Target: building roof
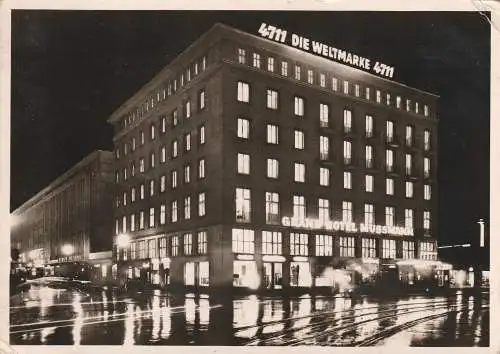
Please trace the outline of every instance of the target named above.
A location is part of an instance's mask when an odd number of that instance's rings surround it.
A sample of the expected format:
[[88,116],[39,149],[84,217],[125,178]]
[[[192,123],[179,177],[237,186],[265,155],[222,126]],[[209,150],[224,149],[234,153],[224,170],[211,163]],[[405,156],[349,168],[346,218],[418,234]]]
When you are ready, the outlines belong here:
[[61,185],[80,172],[84,168],[89,165],[94,161],[100,158],[113,159],[113,153],[109,151],[100,150],[96,150],[88,155],[83,159],[60,176],[39,192],[24,203],[11,213],[11,215],[18,215],[24,212],[33,206],[37,203],[43,198],[50,193],[56,188]]
[[349,71],[361,75],[402,87],[406,89],[436,98],[440,97],[433,93],[411,87],[403,84],[342,63],[335,61],[283,44],[251,34],[221,23],[217,23],[194,42],[166,66],[147,83],[142,87],[131,97],[115,110],[108,119],[109,124],[116,121],[124,114],[137,103],[141,103],[145,96],[155,89],[168,77],[173,74],[176,74],[178,67],[194,54],[202,48],[206,48],[224,38],[235,38],[235,35],[241,39],[251,40],[252,42],[259,41],[264,48],[272,50],[272,49],[287,48],[290,52],[310,59],[316,61],[320,61],[332,66],[341,71]]

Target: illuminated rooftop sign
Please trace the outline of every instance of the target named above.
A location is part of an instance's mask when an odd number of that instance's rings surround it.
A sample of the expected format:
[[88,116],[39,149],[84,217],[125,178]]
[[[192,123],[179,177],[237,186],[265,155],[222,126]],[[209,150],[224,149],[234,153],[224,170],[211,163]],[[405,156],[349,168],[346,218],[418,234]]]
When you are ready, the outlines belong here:
[[264,23],[262,23],[258,31],[261,36],[268,39],[273,40],[279,43],[283,43],[307,52],[311,52],[317,55],[343,63],[351,65],[367,71],[375,72],[376,74],[384,77],[393,78],[394,74],[394,67],[385,64],[378,61],[377,60],[373,66],[372,61],[368,58],[363,57],[335,47],[292,33],[289,35],[289,31]]
[[342,231],[350,233],[365,233],[381,235],[410,236],[414,236],[413,228],[400,227],[394,226],[368,225],[361,223],[359,224],[350,222],[334,221],[322,221],[318,219],[301,219],[286,217],[282,217],[282,224],[283,226],[299,228],[333,231]]

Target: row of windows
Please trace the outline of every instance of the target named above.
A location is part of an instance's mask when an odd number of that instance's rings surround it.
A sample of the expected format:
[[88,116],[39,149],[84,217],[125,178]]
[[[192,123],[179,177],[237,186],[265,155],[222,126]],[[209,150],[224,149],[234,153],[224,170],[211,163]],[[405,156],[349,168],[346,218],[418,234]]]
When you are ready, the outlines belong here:
[[[339,236],[338,241],[339,251],[338,256],[345,257],[356,257],[356,242],[361,241],[361,248],[362,258],[396,258],[410,259],[415,258],[415,241],[401,241],[401,255],[397,257],[397,253],[396,240],[388,239],[382,239],[380,251],[377,246],[377,240],[373,238],[359,238],[347,236]],[[330,235],[311,235],[304,233],[290,233],[289,246],[289,254],[296,256],[309,256],[311,251],[316,256],[334,256],[334,236]],[[232,229],[232,249],[233,253],[249,254],[255,254],[255,238],[254,231],[250,229]],[[280,232],[262,231],[262,254],[267,255],[283,255],[284,251],[282,233]],[[420,258],[425,259],[435,259],[437,253],[434,242],[420,241]],[[315,243],[310,245],[311,236]]]
[[[130,141],[123,144],[123,147],[118,146],[115,151],[115,155],[116,159],[119,159],[122,150],[124,156],[128,155],[130,149],[133,153],[137,148],[137,144],[136,137],[132,137]],[[184,151],[187,152],[191,151],[194,141],[193,137],[196,134],[189,132],[184,134],[183,139]],[[200,146],[206,143],[206,132],[205,125],[200,125],[196,131],[198,138],[198,143]],[[176,158],[179,154],[180,139],[176,139],[171,142],[171,158]],[[159,162],[164,163],[167,159],[166,146],[162,145],[159,152]],[[139,133],[139,142],[142,147],[145,143],[145,135],[142,129]],[[154,167],[155,157],[155,153],[151,151],[150,156],[151,166]],[[152,141],[156,136],[154,123],[151,126]]]
[[[193,233],[186,233],[181,236],[176,235],[171,237],[163,236],[151,239],[131,242],[128,247],[118,249],[118,258],[123,260],[132,259],[146,259],[163,258],[181,255],[181,246],[182,248],[182,255],[188,256],[193,255],[207,255],[208,247],[207,231],[201,231],[193,235]],[[179,244],[182,240],[182,246]]]
[[[237,188],[235,200],[236,222],[251,222],[251,193],[250,189],[242,188]],[[271,224],[278,224],[280,220],[280,197],[279,193],[273,192],[265,192],[265,199],[266,223]],[[293,217],[302,220],[307,218],[306,201],[305,197],[300,195],[292,195],[292,203]],[[332,214],[333,206],[329,199],[318,198],[318,217],[320,221],[326,222],[332,220]],[[363,223],[370,225],[375,224],[376,217],[375,206],[370,203],[364,203],[364,218]],[[349,201],[342,201],[342,221],[347,222],[353,222],[353,203]],[[393,206],[385,206],[385,226],[395,226],[396,214],[396,208]],[[414,228],[415,224],[415,213],[413,209],[404,209],[405,223],[405,227]],[[426,230],[430,230],[431,216],[430,211],[426,210],[423,213],[423,223],[422,227]]]
[[[304,65],[296,63],[292,68],[286,60],[282,60],[278,64],[273,56],[267,58],[267,72],[277,73],[284,77],[292,77],[296,80],[304,82],[304,80],[311,85],[318,85],[323,88],[327,88],[337,92],[341,91],[344,95],[353,95],[359,98],[363,98],[369,101],[384,104],[387,106],[394,107],[418,114],[422,114],[427,117],[430,114],[428,105],[422,105],[418,102],[413,102],[409,99],[403,100],[402,96],[397,95],[394,103],[393,96],[389,91],[384,93],[379,89],[375,89],[365,85],[363,93],[360,84],[351,82],[347,80],[342,80],[326,73],[318,73],[309,68],[304,75],[303,71]],[[263,59],[259,53],[253,52],[251,64],[254,68],[261,69]],[[247,51],[243,48],[238,48],[238,64],[248,64]],[[403,101],[405,104],[403,108]]]
[[[251,158],[249,154],[237,153],[237,173],[245,175],[251,175]],[[306,183],[306,163],[293,161],[294,171],[294,182],[301,183]],[[267,158],[267,168],[266,177],[275,179],[279,179],[279,160]],[[330,183],[330,170],[326,167],[320,167],[320,186],[328,186]],[[411,155],[407,156],[405,170],[407,176],[414,176],[414,170]],[[348,189],[352,189],[352,173],[348,171],[344,171],[344,188]],[[367,177],[365,181],[366,191],[373,192],[373,175],[366,175]],[[430,177],[430,159],[424,158],[424,169],[423,173],[425,178]],[[393,156],[391,153],[386,166],[388,172],[395,172]],[[393,189],[389,187],[394,185],[394,179],[387,177],[387,195],[393,195]],[[413,182],[407,181],[407,188],[411,186],[410,193],[407,192],[407,197],[413,197]],[[430,185],[426,185],[425,199],[430,201]],[[350,158],[350,151],[349,155],[345,155],[344,159]],[[369,158],[370,166],[372,160]]]
[[[141,230],[147,227],[151,228],[156,226],[156,223],[163,226],[167,221],[167,209],[166,204],[161,204],[159,210],[153,207],[149,208],[149,215],[148,224],[145,223],[146,219],[145,211],[139,211],[137,215],[138,219],[136,221],[136,214],[132,213],[129,217],[125,215],[120,219],[115,219],[115,232],[117,235],[128,231],[135,232],[137,227],[140,231]],[[183,207],[176,199],[170,203],[170,209],[169,220],[173,223],[179,221],[182,214],[184,220],[191,220],[192,204],[191,196],[188,196],[183,199]],[[206,214],[206,195],[204,192],[198,194],[197,203],[198,207],[197,208],[198,216],[203,218]],[[159,211],[159,215],[158,220],[156,217],[156,211]]]
[[[239,117],[237,120],[237,137],[243,139],[249,139],[250,133],[250,122],[248,119]],[[279,144],[279,126],[274,124],[267,124],[266,129],[266,143],[271,144]],[[406,125],[405,142],[406,146],[410,147],[414,146],[415,138],[415,128],[411,125]],[[392,144],[396,144],[396,140],[394,130],[394,122],[389,120],[386,123],[386,141]],[[352,132],[353,128],[352,123],[352,115],[350,110],[344,110],[344,133]],[[373,137],[374,135],[373,116],[366,115],[365,137]],[[304,133],[302,130],[294,129],[295,140],[295,148],[300,149],[304,149],[303,143],[304,139]],[[429,151],[431,146],[431,135],[430,130],[424,128],[424,143],[423,147],[425,151]],[[320,114],[320,122],[322,126],[328,126],[328,121],[323,121]],[[303,141],[301,147],[297,147],[297,141]],[[298,139],[297,135],[300,135],[299,140]],[[323,137],[327,139],[329,137]]]
[[193,78],[206,69],[207,65],[207,59],[205,55],[200,59],[196,60],[165,85],[157,88],[151,92],[143,103],[126,114],[122,121],[123,128],[126,128],[137,120],[141,118],[161,102],[165,100],[172,95],[177,93],[178,89],[182,88],[186,84],[190,82]]

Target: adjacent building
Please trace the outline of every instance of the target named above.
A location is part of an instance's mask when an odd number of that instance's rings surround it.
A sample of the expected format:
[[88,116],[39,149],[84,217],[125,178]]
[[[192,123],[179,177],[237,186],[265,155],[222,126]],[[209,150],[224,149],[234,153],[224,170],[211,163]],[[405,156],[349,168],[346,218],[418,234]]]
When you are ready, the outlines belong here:
[[113,172],[113,153],[106,151],[95,151],[85,158],[15,210],[12,214],[11,247],[19,250],[21,262],[34,269],[45,269],[45,273],[54,273],[68,272],[67,264],[86,263],[94,252],[101,252],[110,251],[112,247],[113,217],[113,197],[114,193]]
[[393,280],[411,284],[425,275],[421,267],[431,267],[436,258],[437,202],[437,135],[436,96],[312,54],[218,24],[196,41],[110,116],[108,122],[113,125],[115,154],[114,249],[113,279],[139,279],[153,284],[195,288],[306,289]]

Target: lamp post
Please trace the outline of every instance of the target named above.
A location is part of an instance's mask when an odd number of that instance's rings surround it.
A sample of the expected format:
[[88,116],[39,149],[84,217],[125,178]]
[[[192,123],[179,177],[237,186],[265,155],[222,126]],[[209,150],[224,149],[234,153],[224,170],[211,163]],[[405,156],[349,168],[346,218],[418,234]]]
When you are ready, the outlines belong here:
[[484,231],[484,221],[485,220],[481,219],[477,222],[480,226],[480,246],[481,248],[485,246]]

